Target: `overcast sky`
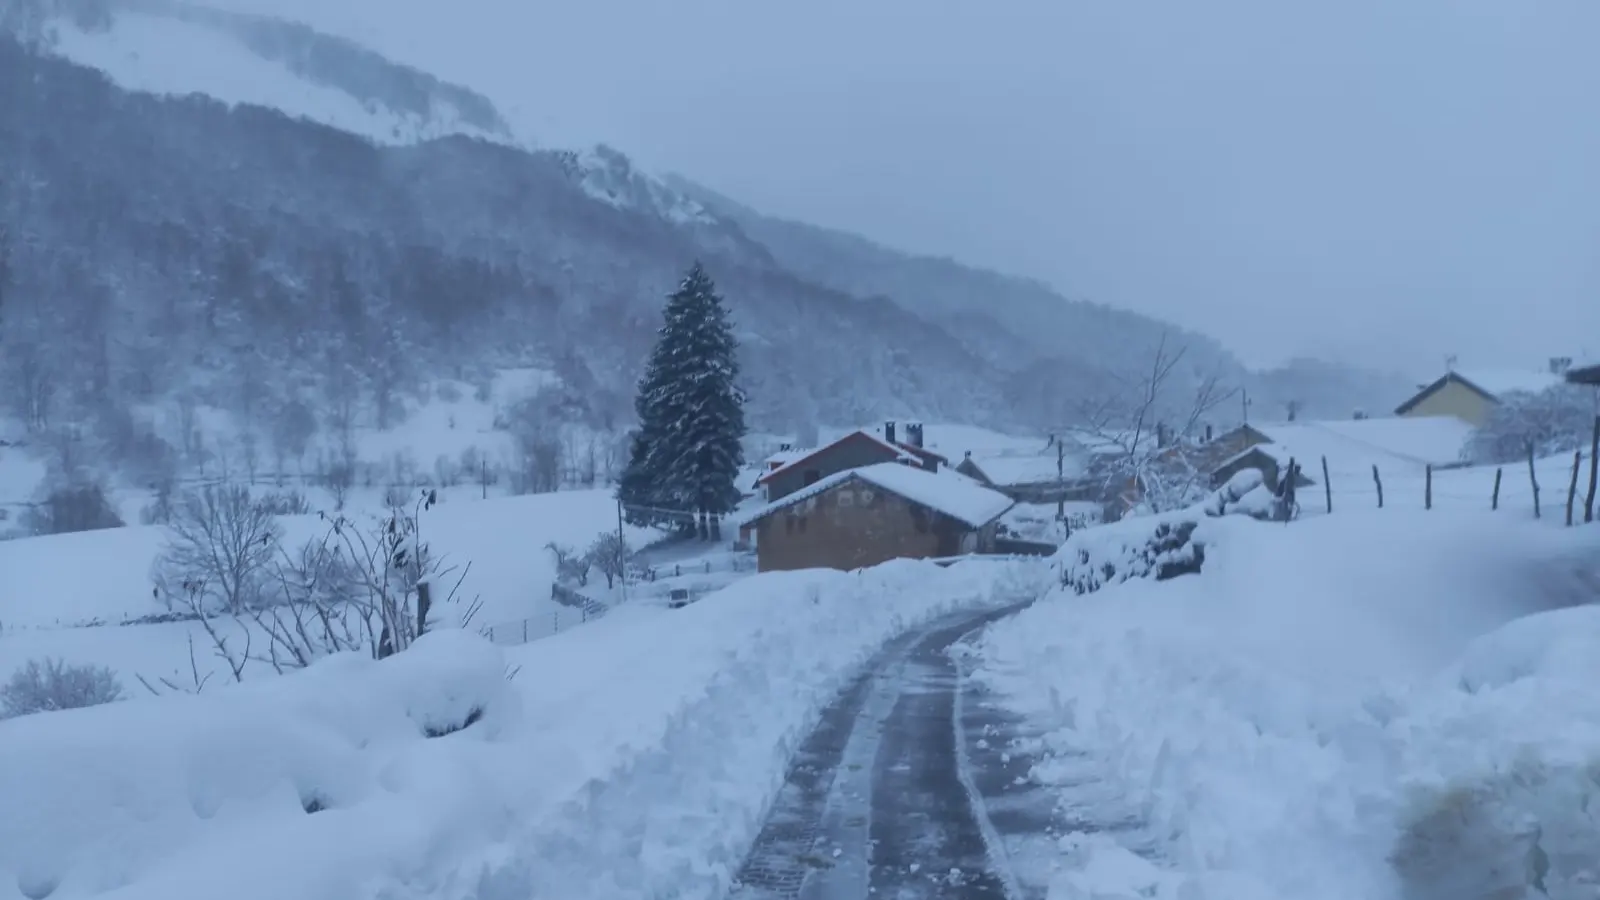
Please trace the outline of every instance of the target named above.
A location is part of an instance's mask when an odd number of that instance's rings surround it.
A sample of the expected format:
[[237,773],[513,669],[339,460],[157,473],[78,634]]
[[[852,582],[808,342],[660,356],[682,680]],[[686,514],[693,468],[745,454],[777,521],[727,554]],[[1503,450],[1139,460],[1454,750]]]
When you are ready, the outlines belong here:
[[652,168],[678,171],[771,213],[847,228],[891,244],[1042,278],[1069,294],[1167,318],[1215,334],[1257,366],[1304,353],[1430,374],[1456,353],[1464,365],[1541,366],[1549,355],[1600,351],[1600,2],[1596,0],[1212,0],[1158,3],[1068,0],[810,0],[800,3],[721,0],[227,0],[227,4],[290,14],[487,93],[529,137],[551,145],[610,142]]

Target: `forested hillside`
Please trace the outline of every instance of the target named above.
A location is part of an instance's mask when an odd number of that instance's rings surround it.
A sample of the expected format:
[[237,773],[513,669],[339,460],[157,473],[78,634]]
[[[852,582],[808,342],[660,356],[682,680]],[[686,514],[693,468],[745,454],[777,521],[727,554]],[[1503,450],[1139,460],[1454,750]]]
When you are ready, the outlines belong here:
[[[196,406],[224,410],[262,447],[341,441],[356,427],[388,428],[428,399],[439,378],[486,385],[496,369],[531,366],[556,372],[561,390],[544,394],[538,416],[615,431],[629,422],[632,390],[658,324],[662,299],[693,260],[702,260],[727,298],[738,334],[752,426],[780,431],[906,415],[1036,431],[1057,427],[1143,369],[1164,327],[1140,316],[1064,300],[1038,284],[892,252],[857,238],[776,221],[642,173],[618,150],[531,150],[461,135],[388,145],[264,107],[126,91],[102,73],[0,36],[0,227],[6,231],[0,405],[43,446],[68,429],[137,481],[194,462],[186,450]],[[1245,384],[1252,377],[1215,342],[1190,335],[1183,379],[1211,374]],[[325,56],[319,77],[332,83],[374,64],[364,56]],[[403,69],[397,77],[434,97],[472,97]],[[183,424],[177,437],[152,423],[175,415]],[[255,23],[253,34],[303,35]],[[485,124],[499,121],[491,107],[472,113]]]

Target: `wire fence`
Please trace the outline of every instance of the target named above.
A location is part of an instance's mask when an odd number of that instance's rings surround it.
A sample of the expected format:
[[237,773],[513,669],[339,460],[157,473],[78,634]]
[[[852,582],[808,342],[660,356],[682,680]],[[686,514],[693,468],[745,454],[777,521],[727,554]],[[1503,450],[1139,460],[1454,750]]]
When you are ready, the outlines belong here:
[[597,611],[588,607],[570,608],[562,607],[543,614],[483,627],[479,631],[493,643],[502,646],[518,646],[548,637],[603,617],[608,609],[602,605],[597,604]]
[[1443,510],[1480,510],[1575,525],[1593,522],[1600,513],[1600,470],[1590,452],[1581,450],[1573,453],[1496,466],[1384,468],[1380,465],[1341,468],[1325,459],[1294,461],[1306,480],[1297,483],[1295,498],[1301,517],[1365,508]]

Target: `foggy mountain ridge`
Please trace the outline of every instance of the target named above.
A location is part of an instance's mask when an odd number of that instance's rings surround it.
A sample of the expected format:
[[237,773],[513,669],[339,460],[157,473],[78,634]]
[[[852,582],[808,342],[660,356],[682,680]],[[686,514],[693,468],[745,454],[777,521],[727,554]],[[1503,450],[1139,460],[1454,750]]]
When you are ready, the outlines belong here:
[[[703,258],[727,295],[741,333],[753,424],[771,430],[908,415],[1030,430],[1053,427],[1112,376],[1140,371],[1164,326],[1144,317],[1062,299],[1036,283],[894,252],[848,234],[817,242],[808,226],[781,223],[640,170],[620,151],[526,149],[471,134],[389,145],[276,109],[122,90],[103,73],[0,37],[0,220],[14,235],[6,322],[7,406],[36,431],[75,421],[128,441],[132,410],[195,400],[231,409],[263,431],[295,407],[332,408],[382,428],[424,398],[432,379],[479,377],[494,366],[539,365],[553,368],[576,396],[562,408],[604,424],[629,418],[632,386],[654,334],[660,301],[692,258]],[[1214,341],[1192,337],[1192,363],[1273,392]],[[383,72],[363,50],[350,58],[370,72]],[[1323,392],[1344,397],[1337,366]],[[108,5],[81,0],[52,7],[97,10]],[[286,24],[283,35],[316,35]],[[136,0],[146,10],[166,0]]]

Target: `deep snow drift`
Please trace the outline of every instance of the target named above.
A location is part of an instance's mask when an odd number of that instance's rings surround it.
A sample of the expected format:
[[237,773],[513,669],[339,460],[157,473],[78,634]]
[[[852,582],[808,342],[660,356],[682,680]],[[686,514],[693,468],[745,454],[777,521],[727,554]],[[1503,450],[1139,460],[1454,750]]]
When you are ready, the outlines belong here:
[[[1586,806],[1600,790],[1600,645],[1600,608],[1540,611],[1595,600],[1593,572],[1600,567],[1600,529],[1555,529],[1495,515],[1390,510],[1277,525],[1236,517],[1202,520],[1195,536],[1206,544],[1204,571],[1162,582],[1140,578],[1080,596],[1064,589],[987,633],[977,676],[1045,731],[1035,776],[1073,804],[1090,797],[1075,780],[1092,771],[1139,812],[1160,849],[1153,860],[1141,859],[1103,834],[1064,838],[1052,898],[1095,898],[1453,900],[1524,895],[1492,891],[1532,882],[1528,867],[1544,853],[1550,897],[1593,897],[1574,888],[1600,870],[1592,858],[1600,827]],[[1078,538],[1097,553],[1119,532],[1151,526],[1129,523]]]
[[390,661],[334,657],[299,673],[187,695],[0,721],[0,898],[205,897],[350,900],[359,897],[595,898],[714,897],[726,886],[782,781],[789,752],[852,669],[895,634],[947,611],[1000,605],[1041,588],[1044,565],[973,561],[947,569],[907,561],[856,573],[812,572],[756,576],[680,610],[624,606],[598,622],[506,653],[463,631],[437,632]]

